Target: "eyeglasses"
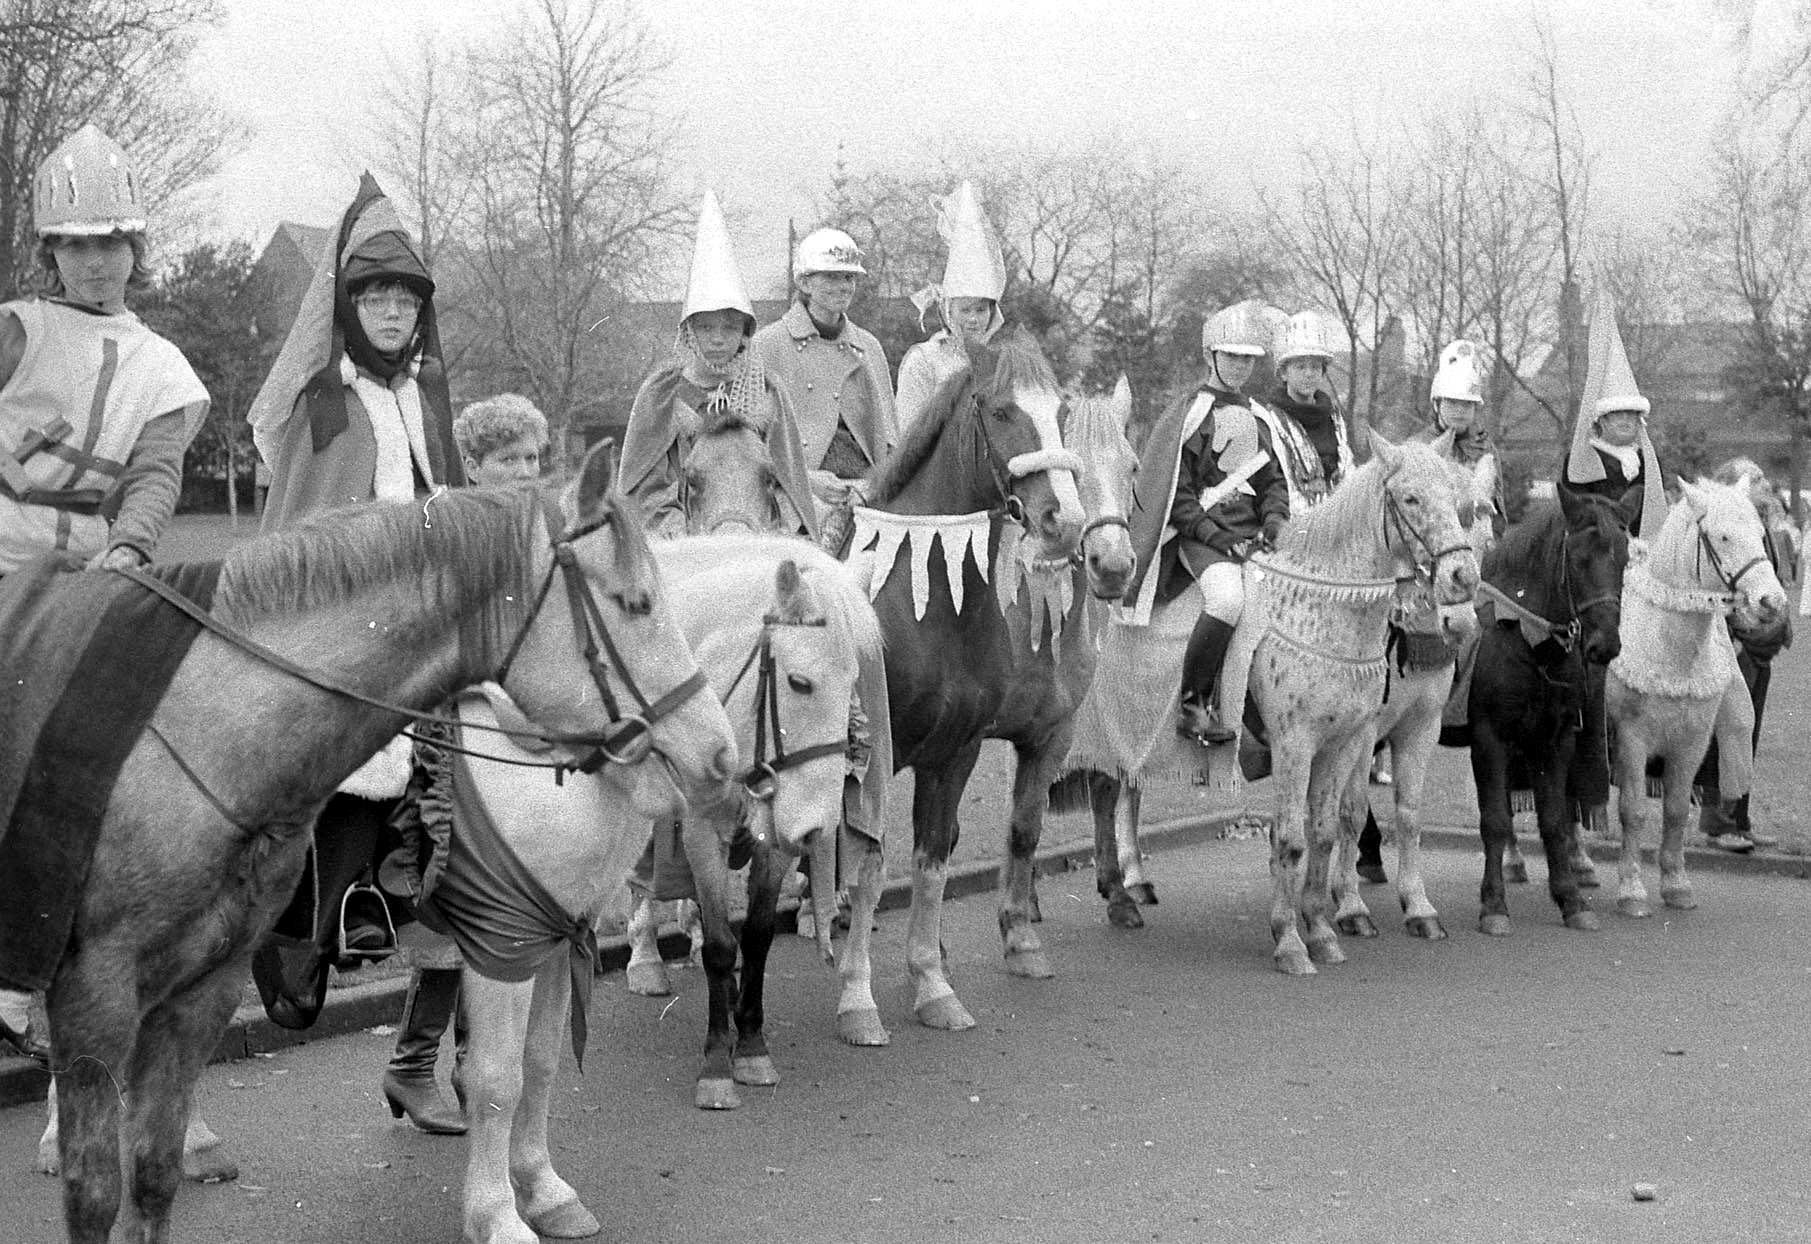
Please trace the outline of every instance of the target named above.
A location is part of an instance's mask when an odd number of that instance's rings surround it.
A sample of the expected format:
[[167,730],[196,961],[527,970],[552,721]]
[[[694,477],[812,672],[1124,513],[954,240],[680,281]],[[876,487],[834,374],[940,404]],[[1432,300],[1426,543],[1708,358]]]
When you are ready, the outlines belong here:
[[405,290],[360,293],[353,300],[357,307],[379,313],[411,314],[419,311],[423,301],[417,294]]

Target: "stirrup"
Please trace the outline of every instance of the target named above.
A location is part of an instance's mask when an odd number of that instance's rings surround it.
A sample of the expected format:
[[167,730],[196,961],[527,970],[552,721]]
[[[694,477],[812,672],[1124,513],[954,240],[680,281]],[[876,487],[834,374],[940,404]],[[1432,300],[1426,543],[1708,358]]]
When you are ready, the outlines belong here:
[[1233,742],[1237,739],[1237,732],[1223,725],[1212,704],[1186,698],[1180,702],[1177,723],[1178,734],[1209,746],[1218,746]]
[[382,893],[376,886],[368,883],[357,883],[347,888],[341,900],[337,932],[337,954],[339,963],[364,963],[380,961],[397,950],[395,928]]

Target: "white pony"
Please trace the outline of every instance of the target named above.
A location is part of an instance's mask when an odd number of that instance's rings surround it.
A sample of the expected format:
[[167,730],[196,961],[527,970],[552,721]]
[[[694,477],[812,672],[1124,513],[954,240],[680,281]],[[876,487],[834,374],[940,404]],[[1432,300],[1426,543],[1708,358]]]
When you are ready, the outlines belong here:
[[[463,986],[470,1032],[465,1074],[469,1127],[463,1227],[472,1244],[535,1244],[538,1235],[572,1239],[598,1232],[600,1223],[552,1166],[547,1133],[548,1112],[569,1012],[574,1012],[576,1042],[584,1012],[571,1006],[574,981],[585,982],[594,965],[576,954],[605,898],[622,884],[649,840],[650,818],[666,810],[634,808],[608,782],[577,775],[558,785],[546,775],[516,766],[543,758],[487,736],[474,747],[498,758],[458,757],[456,786],[493,822],[502,845],[543,891],[552,928],[541,934],[542,956],[507,980],[475,971],[468,941]],[[698,661],[718,695],[725,698],[744,759],[753,754],[756,720],[750,693],[729,691],[762,641],[773,658],[771,688],[791,745],[846,737],[848,707],[863,653],[878,654],[878,632],[871,610],[840,564],[791,537],[684,539],[657,547],[674,614],[688,632],[699,632]],[[693,799],[688,815],[731,826],[747,810],[757,834],[768,834],[794,852],[813,834],[834,830],[841,818],[844,764],[839,752],[772,774],[770,795],[744,804],[744,787],[729,785],[715,804]],[[474,724],[495,724],[498,715],[481,696],[461,703],[461,717]]]
[[1664,760],[1663,828],[1659,853],[1662,898],[1666,906],[1685,910],[1697,906],[1684,865],[1683,836],[1689,819],[1692,783],[1714,732],[1718,743],[1721,797],[1734,800],[1748,791],[1751,779],[1753,711],[1725,619],[1743,633],[1784,623],[1787,597],[1766,553],[1763,526],[1745,485],[1681,481],[1682,498],[1673,505],[1644,562],[1628,566],[1622,594],[1621,652],[1606,671],[1605,703],[1613,734],[1613,761],[1623,835],[1618,874],[1618,911],[1639,918],[1652,913],[1641,875],[1639,848],[1646,819],[1646,771],[1651,758]]

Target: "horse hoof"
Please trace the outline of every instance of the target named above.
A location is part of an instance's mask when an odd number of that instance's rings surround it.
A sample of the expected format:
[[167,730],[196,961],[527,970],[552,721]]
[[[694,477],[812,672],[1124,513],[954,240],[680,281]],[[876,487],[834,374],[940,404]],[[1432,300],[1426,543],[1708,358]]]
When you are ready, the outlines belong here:
[[695,1106],[702,1110],[734,1110],[740,1107],[741,1101],[732,1079],[711,1078],[698,1080],[695,1090]]
[[1009,952],[1005,956],[1007,968],[1010,974],[1029,979],[1052,979],[1055,974],[1046,952],[1040,950]]
[[1598,916],[1593,910],[1586,908],[1572,913],[1564,917],[1564,923],[1567,928],[1577,931],[1599,931],[1601,926]]
[[1511,862],[1506,862],[1503,867],[1503,877],[1505,882],[1523,884],[1527,883],[1529,879],[1527,868],[1525,861],[1518,860]]
[[1308,955],[1314,963],[1325,966],[1332,966],[1342,964],[1347,961],[1347,956],[1336,940],[1327,940],[1308,943]]
[[1306,951],[1299,950],[1287,953],[1275,953],[1273,958],[1276,969],[1281,973],[1293,976],[1303,976],[1316,974],[1317,970]]
[[60,1175],[60,1156],[57,1144],[53,1140],[48,1143],[41,1143],[38,1150],[37,1168],[41,1174],[54,1177]]
[[1361,881],[1371,884],[1385,884],[1388,880],[1386,870],[1381,863],[1361,863],[1356,866],[1356,872]]
[[1116,896],[1108,905],[1108,922],[1115,927],[1126,929],[1144,928],[1144,922],[1135,901],[1129,896]]
[[564,1239],[587,1238],[601,1232],[601,1225],[594,1215],[577,1199],[554,1207],[528,1219],[528,1225],[539,1235],[545,1238]]
[[1405,920],[1405,927],[1411,936],[1428,940],[1445,940],[1448,935],[1437,916],[1411,917]]
[[917,1018],[923,1026],[944,1031],[961,1031],[974,1027],[976,1022],[955,995],[946,995],[919,1005],[916,1009]]
[[1671,891],[1663,890],[1663,900],[1666,907],[1677,910],[1695,910],[1699,905],[1690,887],[1684,889]]
[[841,1012],[837,1017],[838,1036],[843,1042],[854,1046],[875,1047],[887,1046],[890,1042],[890,1034],[881,1021],[878,1010],[871,1008]]
[[1625,916],[1633,918],[1646,918],[1652,915],[1651,908],[1644,899],[1623,898],[1618,900],[1617,905],[1618,912]]
[[1159,901],[1152,883],[1148,882],[1141,882],[1127,887],[1128,892],[1137,904],[1154,906],[1158,905]]
[[1346,935],[1364,939],[1379,937],[1379,930],[1371,916],[1366,913],[1355,913],[1340,919],[1337,923],[1340,932]]
[[732,1072],[735,1082],[742,1085],[767,1087],[777,1085],[780,1081],[776,1065],[770,1055],[749,1056],[732,1059]]
[[630,991],[641,996],[662,997],[671,995],[673,991],[664,963],[655,962],[629,965],[626,972],[627,984]]
[[1479,932],[1494,937],[1504,937],[1510,935],[1512,928],[1509,916],[1502,914],[1486,914],[1479,917]]
[[192,1182],[208,1184],[238,1180],[240,1172],[238,1166],[231,1159],[221,1155],[214,1150],[196,1152],[184,1152],[182,1159],[183,1177]]

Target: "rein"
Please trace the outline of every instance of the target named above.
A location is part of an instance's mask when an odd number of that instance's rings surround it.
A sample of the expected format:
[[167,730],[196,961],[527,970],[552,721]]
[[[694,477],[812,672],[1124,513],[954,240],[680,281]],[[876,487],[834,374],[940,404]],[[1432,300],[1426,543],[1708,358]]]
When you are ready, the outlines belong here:
[[[612,721],[603,731],[572,733],[533,732],[530,736],[550,745],[589,749],[576,763],[532,764],[555,769],[561,777],[566,770],[593,773],[605,763],[635,764],[653,751],[652,724],[669,715],[707,684],[700,670],[652,703],[641,694],[608,630],[588,584],[584,581],[571,542],[608,525],[615,516],[608,514],[553,537],[554,559],[531,607],[494,678],[501,684],[547,599],[556,573],[564,575],[583,654]],[[225,625],[168,584],[138,568],[122,568],[115,571],[158,596],[209,631],[255,659],[316,688],[419,722],[518,735],[525,732],[462,722],[458,718],[418,710],[361,692],[326,674],[306,668]],[[621,717],[606,676],[613,667],[642,711]],[[550,534],[563,520],[554,501],[547,499],[545,516]],[[598,659],[597,640],[600,636],[612,666],[606,667]]]
[[1733,595],[1738,592],[1738,586],[1743,577],[1757,566],[1769,562],[1765,551],[1746,562],[1732,574],[1726,570],[1703,525],[1703,519],[1699,518],[1696,524],[1698,536],[1696,574],[1701,581],[1703,561],[1708,558],[1714,572],[1721,581],[1725,590]]
[[[775,780],[779,773],[818,759],[846,754],[848,744],[846,738],[816,744],[791,752],[785,750],[777,681],[777,668],[771,645],[773,629],[780,625],[824,627],[827,622],[785,623],[770,615],[764,619],[761,634],[722,698],[726,707],[751,666],[758,669],[753,705],[755,716],[755,760],[741,780],[751,798],[762,802],[771,801],[775,794]],[[768,733],[771,728],[773,754],[769,760]]]
[[1397,532],[1429,556],[1425,566],[1419,558],[1414,559],[1415,578],[1431,582],[1438,570],[1440,559],[1458,553],[1472,551],[1469,542],[1462,542],[1437,550],[1419,529],[1409,522],[1394,494],[1388,488],[1389,479],[1385,478],[1383,490],[1384,496],[1383,536],[1385,545],[1389,544],[1389,527],[1394,522]]

